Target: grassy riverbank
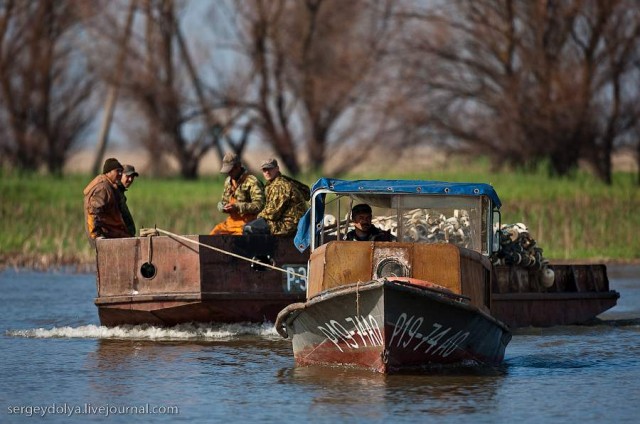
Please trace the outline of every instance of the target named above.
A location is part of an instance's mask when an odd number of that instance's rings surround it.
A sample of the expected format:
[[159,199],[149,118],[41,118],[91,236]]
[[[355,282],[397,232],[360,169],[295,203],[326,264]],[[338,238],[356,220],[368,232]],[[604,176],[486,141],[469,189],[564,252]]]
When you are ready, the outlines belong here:
[[[522,222],[527,225],[547,258],[561,260],[635,261],[640,260],[640,241],[638,236],[640,225],[640,189],[634,183],[634,175],[629,173],[615,173],[613,187],[606,186],[586,173],[580,173],[573,179],[550,179],[542,172],[532,175],[517,173],[492,173],[483,161],[441,167],[436,170],[427,169],[423,174],[385,175],[384,178],[397,178],[487,182],[494,186],[502,201],[502,223]],[[68,265],[92,270],[94,257],[84,234],[83,220],[82,191],[92,176],[87,175],[71,175],[58,180],[34,175],[14,175],[0,174],[0,268],[8,266],[43,268]],[[216,176],[193,180],[138,178],[128,194],[129,204],[138,228],[154,226],[180,234],[205,234],[222,218],[215,208],[220,196],[223,178]],[[348,178],[382,178],[380,175],[353,175]],[[301,178],[311,185],[316,177]]]

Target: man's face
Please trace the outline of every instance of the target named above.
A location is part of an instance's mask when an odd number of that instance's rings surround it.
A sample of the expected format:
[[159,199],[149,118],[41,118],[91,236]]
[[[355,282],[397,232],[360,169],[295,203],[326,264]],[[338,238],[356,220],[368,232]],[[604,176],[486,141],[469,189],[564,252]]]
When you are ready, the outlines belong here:
[[130,175],[122,174],[121,178],[121,182],[125,188],[128,188],[133,184],[135,177],[134,175]]
[[229,177],[235,180],[240,176],[242,168],[241,167],[239,164],[234,164],[227,174]]
[[275,167],[273,168],[266,168],[262,169],[263,174],[264,178],[268,181],[272,180],[279,175],[280,171],[279,172],[279,167]]
[[105,175],[109,180],[111,183],[115,184],[122,177],[123,169],[119,168],[121,169],[116,169],[112,170],[105,174]]
[[366,233],[370,232],[371,226],[372,215],[367,213],[357,213],[353,218],[354,225],[356,229]]

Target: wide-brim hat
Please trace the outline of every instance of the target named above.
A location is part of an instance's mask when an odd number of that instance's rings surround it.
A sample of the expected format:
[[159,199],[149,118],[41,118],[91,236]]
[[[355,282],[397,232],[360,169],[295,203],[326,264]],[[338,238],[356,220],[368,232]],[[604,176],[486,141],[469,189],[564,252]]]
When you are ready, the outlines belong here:
[[225,173],[225,174],[232,170],[235,165],[240,164],[240,160],[238,156],[234,153],[229,152],[231,153],[226,153],[223,158],[222,165],[220,172],[221,173]]

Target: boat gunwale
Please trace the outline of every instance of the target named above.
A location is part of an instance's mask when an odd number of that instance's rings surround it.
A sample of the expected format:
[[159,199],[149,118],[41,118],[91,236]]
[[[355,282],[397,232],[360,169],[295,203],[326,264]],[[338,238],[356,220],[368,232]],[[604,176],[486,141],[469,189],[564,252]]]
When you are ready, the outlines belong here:
[[597,299],[620,299],[620,293],[614,290],[608,290],[610,291],[594,292],[596,291],[588,292],[536,292],[502,293],[492,293],[491,297],[492,301],[506,301],[519,300],[523,301],[542,300],[547,300],[551,301],[556,300],[574,300]]
[[94,298],[94,304],[99,305],[106,305],[124,303],[147,303],[157,301],[199,301],[222,300],[286,300],[295,297],[302,299],[305,297],[302,293],[294,295],[275,292],[265,296],[265,293],[249,293],[227,292],[193,292],[189,293],[173,293],[151,294],[134,294],[126,295],[104,296]]
[[452,294],[461,300],[453,299],[449,296],[441,291],[429,287],[412,284],[406,281],[387,278],[381,278],[362,283],[360,282],[352,283],[326,290],[314,296],[305,302],[294,303],[284,308],[278,315],[275,322],[276,331],[284,338],[289,338],[285,323],[291,322],[300,313],[307,308],[335,298],[344,295],[350,294],[354,292],[357,294],[361,291],[367,291],[374,290],[385,287],[407,292],[439,302],[447,305],[461,308],[471,312],[478,313],[484,318],[498,325],[505,331],[510,332],[510,328],[504,323],[481,309],[469,303],[466,297],[452,292]]

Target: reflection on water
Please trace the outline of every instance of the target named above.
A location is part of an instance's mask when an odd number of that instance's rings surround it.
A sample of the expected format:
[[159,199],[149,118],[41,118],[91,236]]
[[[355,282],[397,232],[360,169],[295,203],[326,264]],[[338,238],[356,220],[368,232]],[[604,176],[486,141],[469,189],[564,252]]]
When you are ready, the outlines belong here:
[[[399,413],[413,413],[416,409],[413,405],[422,405],[417,409],[422,413],[441,416],[454,416],[480,412],[486,408],[494,409],[499,401],[497,394],[505,379],[505,375],[493,376],[470,375],[466,376],[440,376],[434,379],[429,376],[401,378],[401,376],[391,376],[388,383],[386,401],[392,403],[406,406],[398,408]],[[411,385],[417,388],[411,390]]]
[[[478,407],[485,408],[495,401],[496,394],[506,377],[501,373],[490,372],[485,375],[471,373],[466,375],[451,375],[449,371],[433,375],[385,375],[357,369],[322,367],[285,368],[279,372],[279,381],[283,384],[294,384],[316,393],[312,404],[314,412],[321,414],[330,412],[334,408],[339,407],[343,411],[346,407],[358,416],[366,416],[374,405],[383,404],[393,409],[394,414],[416,413],[416,412],[441,415],[467,413]],[[468,399],[474,399],[471,404]]]
[[[159,341],[129,338],[123,339],[115,339],[109,338],[97,340],[95,350],[88,354],[84,362],[86,368],[93,371],[94,377],[91,382],[95,391],[111,396],[119,396],[148,387],[150,378],[156,380],[154,390],[162,394],[173,394],[172,386],[185,387],[201,379],[205,381],[213,379],[226,385],[234,385],[240,382],[229,375],[242,375],[242,380],[253,378],[247,370],[260,368],[264,371],[272,358],[286,359],[290,353],[290,344],[275,339],[269,334],[262,336],[246,335],[249,326],[242,326],[242,332],[223,339],[218,338],[182,340],[176,339]],[[114,379],[114,383],[105,385],[105,378]],[[257,331],[261,326],[253,324],[253,330]],[[158,377],[162,380],[162,388],[158,387]],[[204,388],[211,387],[211,380]]]

